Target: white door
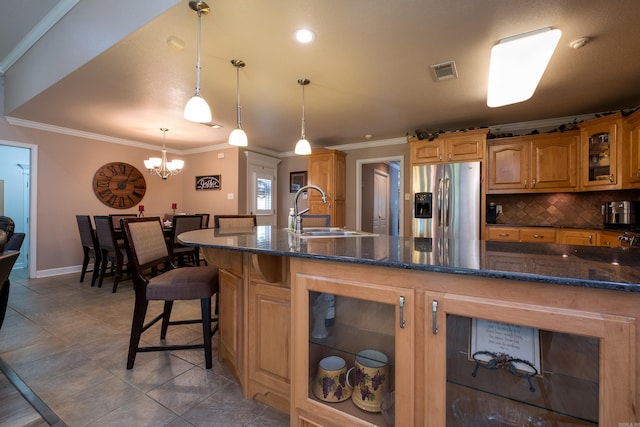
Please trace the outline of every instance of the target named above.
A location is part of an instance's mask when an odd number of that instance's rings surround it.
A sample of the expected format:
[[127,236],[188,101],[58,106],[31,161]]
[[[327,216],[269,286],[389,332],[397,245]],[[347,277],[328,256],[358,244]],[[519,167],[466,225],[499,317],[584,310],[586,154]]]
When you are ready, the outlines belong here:
[[388,234],[388,211],[389,201],[388,203],[389,195],[389,175],[386,173],[376,169],[374,169],[374,190],[373,201],[374,205],[373,220],[373,232],[377,234]]
[[276,180],[277,172],[277,166],[281,160],[253,152],[246,151],[247,161],[247,212],[257,216],[257,225],[266,225],[277,226],[277,220],[276,209],[277,203],[277,184]]

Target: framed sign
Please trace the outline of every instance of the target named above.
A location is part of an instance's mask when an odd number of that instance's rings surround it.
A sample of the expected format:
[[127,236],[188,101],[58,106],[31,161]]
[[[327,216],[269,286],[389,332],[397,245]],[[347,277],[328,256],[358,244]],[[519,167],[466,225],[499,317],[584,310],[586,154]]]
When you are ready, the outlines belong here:
[[290,172],[290,193],[295,193],[301,188],[307,185],[307,171],[301,171],[297,172]]
[[196,176],[195,181],[195,190],[221,190],[221,175],[209,175],[207,176]]

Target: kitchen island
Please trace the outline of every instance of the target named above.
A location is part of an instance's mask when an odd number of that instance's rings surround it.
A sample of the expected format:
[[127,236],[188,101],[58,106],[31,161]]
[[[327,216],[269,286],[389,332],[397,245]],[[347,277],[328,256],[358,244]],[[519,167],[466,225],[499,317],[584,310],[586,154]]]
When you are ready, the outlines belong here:
[[[301,238],[285,230],[268,227],[246,229],[191,231],[178,237],[185,244],[201,247],[208,263],[220,267],[220,356],[236,375],[246,396],[291,413],[291,425],[385,425],[394,414],[396,425],[478,425],[478,417],[527,417],[543,425],[615,425],[640,421],[635,409],[638,405],[640,325],[637,318],[640,305],[640,250],[539,244],[370,236]],[[350,400],[329,404],[310,390],[318,362],[325,356],[340,355],[353,367],[355,354],[370,347],[388,355],[389,377],[388,391],[394,391],[395,411],[387,395],[382,414],[362,410]],[[335,323],[316,338],[318,295],[335,295]],[[505,335],[486,337],[505,326],[517,330],[517,343]]]

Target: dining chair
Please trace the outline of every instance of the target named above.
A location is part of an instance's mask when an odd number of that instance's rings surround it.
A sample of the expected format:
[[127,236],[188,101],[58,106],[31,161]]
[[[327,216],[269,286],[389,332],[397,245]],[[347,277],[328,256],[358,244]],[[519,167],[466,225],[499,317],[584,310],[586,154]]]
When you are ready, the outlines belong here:
[[94,216],[94,220],[96,228],[96,235],[102,258],[98,284],[98,287],[102,287],[107,268],[110,263],[113,274],[113,287],[112,292],[115,293],[119,282],[122,277],[123,271],[128,262],[127,254],[123,243],[118,242],[112,220],[111,216]]
[[306,214],[301,217],[302,225],[304,227],[330,227],[330,221],[331,215],[324,215]]
[[189,231],[201,229],[202,221],[202,217],[199,215],[175,215],[172,225],[171,236],[169,240],[169,251],[172,261],[176,262],[179,267],[188,264],[199,266],[200,264],[200,256],[199,247],[185,246],[180,243],[177,238],[180,234]]
[[2,326],[8,305],[8,301],[10,284],[9,276],[14,265],[20,253],[19,251],[8,251],[0,253],[0,329]]
[[6,245],[5,248],[6,251],[12,250],[13,251],[20,251],[26,235],[27,234],[19,232],[17,233],[13,233]]
[[120,220],[124,218],[136,218],[138,214],[108,214],[111,219],[114,230],[120,230],[121,225]]
[[195,215],[199,215],[202,217],[202,221],[201,228],[209,228],[210,214],[206,213],[207,214],[197,214]]
[[77,222],[84,256],[83,261],[80,279],[81,284],[83,282],[85,275],[88,271],[88,265],[91,259],[93,259],[93,265],[91,286],[94,286],[99,275],[102,259],[102,253],[98,243],[96,234],[89,215],[76,215]]
[[[206,368],[212,368],[212,356],[211,339],[218,329],[218,318],[211,318],[211,300],[213,295],[218,293],[218,269],[214,267],[182,267],[176,268],[172,262],[163,234],[162,225],[159,218],[138,218],[122,220],[125,237],[125,245],[130,261],[135,294],[134,309],[127,363],[127,369],[132,369],[138,352],[192,349],[203,348]],[[203,340],[202,344],[155,345],[140,347],[141,334],[161,320],[160,340],[165,340],[169,326],[176,325],[202,323]],[[170,317],[174,302],[180,300],[195,300],[200,299],[201,311],[201,319],[171,321]],[[164,311],[145,323],[149,301],[164,301]]]
[[214,227],[217,228],[246,227],[257,226],[257,220],[256,215],[214,215]]

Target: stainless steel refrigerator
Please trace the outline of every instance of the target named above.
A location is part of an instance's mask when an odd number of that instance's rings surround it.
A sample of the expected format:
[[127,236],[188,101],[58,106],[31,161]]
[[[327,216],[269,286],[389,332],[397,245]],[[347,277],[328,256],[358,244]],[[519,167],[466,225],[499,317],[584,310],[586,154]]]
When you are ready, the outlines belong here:
[[414,204],[413,215],[413,236],[425,238],[448,238],[470,240],[480,240],[480,211],[481,183],[480,162],[468,162],[466,163],[455,163],[414,166],[412,171]]

